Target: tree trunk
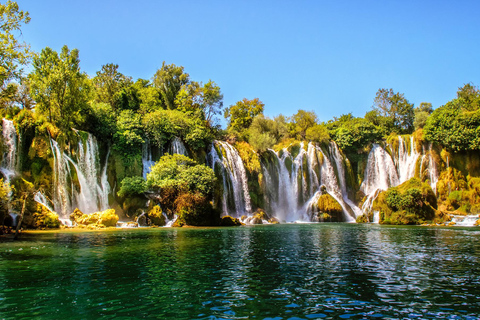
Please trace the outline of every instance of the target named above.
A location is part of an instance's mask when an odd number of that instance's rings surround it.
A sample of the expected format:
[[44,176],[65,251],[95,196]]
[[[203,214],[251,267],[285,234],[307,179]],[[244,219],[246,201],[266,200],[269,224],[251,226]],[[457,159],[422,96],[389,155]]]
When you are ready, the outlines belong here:
[[23,219],[25,211],[26,205],[27,196],[24,196],[23,200],[23,204],[19,221],[16,227],[15,236],[14,234],[14,239],[15,241],[18,237],[18,233],[20,229]]

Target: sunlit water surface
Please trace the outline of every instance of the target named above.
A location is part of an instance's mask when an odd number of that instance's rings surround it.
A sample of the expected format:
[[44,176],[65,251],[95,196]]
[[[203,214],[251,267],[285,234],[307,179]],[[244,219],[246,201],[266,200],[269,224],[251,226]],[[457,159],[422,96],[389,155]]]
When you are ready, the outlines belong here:
[[480,313],[480,230],[475,228],[389,227],[374,225],[336,224],[300,224],[226,228],[184,229],[135,229],[86,233],[58,232],[23,235],[20,242],[0,242],[0,318],[99,319],[157,318],[162,319],[288,319],[344,318],[361,319],[387,318],[458,319],[476,319]]

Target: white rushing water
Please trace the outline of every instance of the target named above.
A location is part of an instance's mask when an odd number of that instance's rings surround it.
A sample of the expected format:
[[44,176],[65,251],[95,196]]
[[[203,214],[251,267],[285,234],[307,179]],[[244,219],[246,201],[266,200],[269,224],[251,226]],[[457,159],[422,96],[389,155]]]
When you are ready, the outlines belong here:
[[454,215],[452,218],[452,222],[456,223],[455,224],[455,226],[475,226],[477,222],[479,219],[479,215],[477,214],[475,215],[465,215],[467,216],[459,215]]
[[[294,159],[286,147],[280,152],[268,151],[277,158],[271,173],[264,166],[263,171],[268,173],[265,180],[266,190],[277,190],[277,194],[270,192],[268,201],[271,205],[272,213],[281,221],[291,222],[306,221],[313,221],[313,208],[321,194],[319,190],[321,186],[325,187],[327,192],[341,205],[344,213],[344,221],[351,222],[355,220],[355,216],[362,213],[348,197],[345,179],[345,170],[338,147],[332,145],[332,152],[338,152],[333,156],[334,162],[330,161],[321,148],[309,143],[306,150],[301,142],[298,153]],[[272,174],[278,174],[278,187],[274,183],[274,179],[270,178]],[[338,179],[335,172],[334,163],[337,167]]]
[[153,161],[152,156],[151,147],[148,139],[146,139],[142,146],[142,164],[143,168],[142,172],[143,174],[143,178],[146,179],[147,174],[151,172],[151,170],[152,166],[156,163]]
[[398,152],[394,152],[394,148],[391,148],[394,156],[394,161],[398,174],[399,185],[400,184],[408,180],[414,176],[416,164],[420,154],[416,149],[416,147],[413,136],[410,137],[410,151],[403,137],[398,135],[398,141],[399,145],[398,148]]
[[[218,147],[222,153],[222,157],[219,156],[213,145],[209,154],[212,169],[215,171],[216,166],[219,166],[222,173],[223,185],[223,215],[230,215],[237,218],[244,214],[247,215],[251,214],[251,202],[249,192],[246,171],[243,162],[236,149],[227,142],[218,141],[214,141],[214,145]],[[234,208],[229,208],[228,204],[233,202]]]
[[0,165],[0,170],[5,177],[6,181],[9,182],[16,172],[17,166],[17,152],[18,138],[15,127],[12,121],[4,118],[2,121],[2,131],[3,143],[5,148],[2,161]]
[[186,148],[184,144],[180,138],[178,137],[174,137],[171,143],[170,152],[173,154],[179,154],[183,155],[188,156],[188,153]]
[[399,180],[398,175],[393,161],[389,154],[382,148],[378,145],[374,144],[372,149],[369,154],[366,168],[364,174],[364,179],[359,189],[367,196],[367,198],[362,207],[362,212],[369,212],[375,198],[381,190],[387,190],[389,187],[399,185]]
[[101,170],[97,141],[93,135],[88,134],[85,141],[79,140],[76,157],[73,159],[61,150],[57,142],[52,139],[50,140],[52,151],[54,155],[54,184],[53,201],[55,210],[61,218],[66,217],[77,207],[84,213],[91,213],[108,209],[108,195],[110,191],[110,187],[107,178],[107,173],[106,168],[108,161],[109,151],[107,154],[104,167]]

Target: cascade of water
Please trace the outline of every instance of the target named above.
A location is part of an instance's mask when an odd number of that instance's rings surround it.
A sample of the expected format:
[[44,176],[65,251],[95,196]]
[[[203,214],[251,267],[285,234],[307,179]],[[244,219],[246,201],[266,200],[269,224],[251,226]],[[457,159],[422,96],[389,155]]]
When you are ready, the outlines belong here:
[[[65,217],[72,212],[74,206],[78,207],[83,213],[89,213],[106,210],[108,207],[108,196],[110,189],[107,178],[107,168],[109,152],[108,151],[103,169],[100,174],[100,165],[97,140],[89,133],[85,142],[80,139],[78,145],[76,161],[60,150],[57,142],[51,139],[51,146],[54,157],[54,204],[55,210],[61,217]],[[78,183],[78,188],[75,187],[72,174],[72,168],[74,169]]]
[[353,211],[356,217],[362,215],[361,209],[356,206],[353,201],[348,198],[348,194],[347,192],[345,175],[344,158],[340,152],[338,147],[336,143],[332,141],[329,146],[330,150],[335,162],[337,169],[338,177],[341,190],[342,197],[344,201]]
[[16,130],[12,121],[4,118],[2,121],[2,128],[3,142],[5,146],[5,152],[0,166],[0,170],[3,174],[7,182],[15,175],[17,158],[16,156],[17,150],[17,145],[18,139],[17,135]]
[[454,215],[452,218],[452,222],[456,223],[453,225],[458,226],[475,226],[477,222],[479,219],[479,215],[469,215],[465,216],[459,215]]
[[[235,212],[230,215],[236,217],[240,217],[241,215],[251,213],[251,205],[246,172],[241,158],[235,148],[226,142],[218,141],[214,141],[215,145],[222,150],[223,155],[221,160],[213,145],[210,154],[210,158],[212,169],[215,170],[215,165],[221,165],[224,185],[223,204],[224,214],[230,214],[228,211],[229,196],[233,194],[233,201],[235,208]],[[228,176],[228,182],[226,176]]]
[[72,212],[73,184],[70,173],[70,166],[65,154],[60,149],[57,142],[50,138],[50,143],[54,159],[54,166],[53,170],[54,174],[53,185],[53,201],[55,210],[59,215],[61,217],[65,217]]
[[434,193],[436,193],[436,187],[439,177],[438,171],[437,169],[437,165],[432,155],[432,145],[431,143],[429,147],[428,162],[428,170],[430,183],[432,190],[433,188]]
[[[351,216],[347,206],[344,200],[344,198],[336,176],[335,171],[328,157],[324,155],[324,159],[321,168],[321,185],[325,186],[327,191],[341,206],[344,213],[344,217],[346,222],[353,222],[356,220]],[[318,148],[320,151],[322,149]]]
[[391,157],[385,150],[375,143],[369,154],[362,184],[361,183],[360,189],[367,197],[367,199],[362,207],[362,212],[370,212],[374,199],[378,194],[377,190],[386,190],[391,186],[395,186],[399,184],[399,181],[396,169]]
[[183,155],[188,156],[188,153],[186,148],[182,141],[179,137],[174,137],[171,143],[170,151],[173,155],[174,153]]
[[54,210],[50,203],[42,192],[39,191],[35,193],[34,197],[34,201],[35,201],[40,204],[41,204],[46,207],[46,208],[52,212],[54,212]]
[[398,136],[399,147],[398,150],[398,155],[394,153],[394,159],[397,169],[399,181],[400,184],[408,180],[414,176],[416,164],[419,156],[420,155],[416,149],[416,148],[413,136],[410,137],[410,153],[408,147],[405,142],[403,136]]
[[146,179],[147,174],[151,172],[151,167],[156,163],[152,160],[152,156],[150,144],[148,139],[146,139],[144,144],[142,146],[142,152],[143,178]]

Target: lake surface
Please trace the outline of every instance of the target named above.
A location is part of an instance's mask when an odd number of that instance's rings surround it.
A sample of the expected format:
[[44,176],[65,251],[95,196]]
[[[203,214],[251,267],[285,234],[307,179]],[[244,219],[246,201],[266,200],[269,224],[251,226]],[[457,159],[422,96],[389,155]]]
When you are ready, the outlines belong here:
[[23,234],[21,242],[0,242],[0,318],[89,319],[119,319],[142,318],[177,319],[304,319],[331,318],[372,319],[376,318],[477,319],[480,312],[480,230],[475,228],[390,227],[377,225],[325,224],[273,225],[230,228],[180,229],[173,228],[120,230],[99,232],[58,232]]

